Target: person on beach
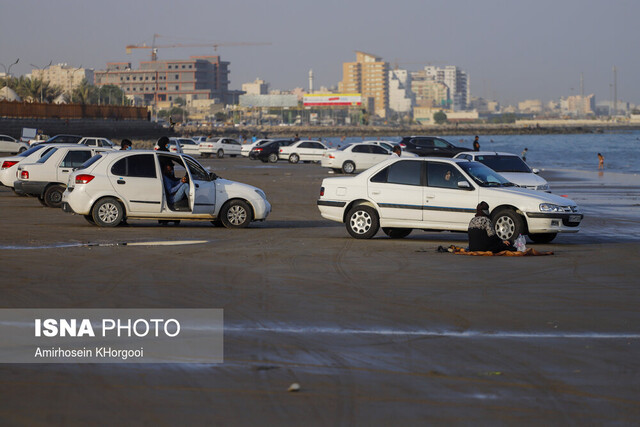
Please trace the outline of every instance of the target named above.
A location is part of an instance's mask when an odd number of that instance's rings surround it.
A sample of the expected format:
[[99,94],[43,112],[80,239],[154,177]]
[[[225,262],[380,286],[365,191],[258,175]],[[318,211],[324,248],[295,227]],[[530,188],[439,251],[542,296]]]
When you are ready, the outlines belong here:
[[121,149],[119,150],[131,150],[132,148],[132,143],[131,141],[127,139],[123,139],[121,142]]
[[473,150],[477,152],[480,151],[479,136],[476,135],[473,144]]
[[402,155],[402,150],[400,146],[398,145],[394,145],[392,152],[392,156],[394,155],[398,157],[401,157]]
[[476,214],[471,220],[468,226],[469,246],[469,251],[489,251],[496,253],[506,250],[515,250],[510,242],[506,240],[502,241],[497,235],[493,224],[489,216],[489,205],[483,201],[476,206]]
[[526,162],[526,157],[528,150],[528,148],[524,148],[524,149],[521,153],[521,157],[524,162]]
[[300,138],[298,133],[296,133],[294,139],[293,137],[293,142],[301,141],[300,140]]
[[169,138],[165,136],[161,137],[160,137],[157,142],[158,147],[157,151],[161,151],[168,152],[170,151],[167,146],[169,142]]
[[604,157],[601,153],[597,153],[599,164],[598,168],[599,170],[603,170],[604,168]]

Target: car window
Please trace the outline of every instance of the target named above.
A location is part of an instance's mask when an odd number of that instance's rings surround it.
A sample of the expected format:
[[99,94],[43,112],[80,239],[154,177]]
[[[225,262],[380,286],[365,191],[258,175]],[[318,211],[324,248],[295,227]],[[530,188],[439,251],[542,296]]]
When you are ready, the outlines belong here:
[[138,177],[147,178],[156,178],[156,168],[154,156],[153,154],[138,154],[136,155],[129,156],[119,160],[112,166],[111,171],[112,174],[120,176]]
[[353,147],[352,152],[357,153],[370,153],[370,146],[368,145],[360,144]]
[[299,148],[314,148],[313,145],[313,143],[309,142],[303,142],[298,145]]
[[433,142],[434,146],[438,148],[450,148],[451,146],[451,144],[444,140],[440,139],[434,139]]
[[418,186],[421,185],[422,167],[422,161],[398,161],[388,167],[387,183],[410,185],[414,185]]
[[374,154],[378,154],[389,155],[390,153],[389,151],[380,146],[374,145],[373,144],[370,148],[372,153]]
[[478,155],[475,159],[492,169],[498,172],[518,172],[531,173],[531,170],[521,158],[516,156],[488,155]]
[[417,146],[429,148],[434,146],[434,144],[433,140],[429,139],[415,139],[414,142]]
[[185,157],[185,160],[191,174],[192,178],[196,180],[207,181],[209,180],[209,174],[203,167],[193,160],[189,158]]
[[380,143],[380,145],[390,151],[394,150],[393,149],[392,145],[390,144],[384,143]]
[[90,166],[100,159],[103,156],[100,154],[95,154],[95,155],[86,161],[79,167],[78,166],[77,170],[84,169],[88,168]]
[[53,148],[47,153],[42,156],[37,162],[38,163],[45,163],[57,150],[57,148]]
[[45,146],[41,145],[37,145],[32,147],[27,150],[22,152],[23,153],[18,154],[18,157],[26,157],[35,152],[43,148]]
[[101,139],[100,141],[100,145],[103,147],[107,147],[111,148],[115,145],[110,141],[105,139]]
[[75,168],[80,166],[87,160],[92,157],[91,151],[85,150],[80,151],[78,150],[70,150],[66,155],[61,163],[60,167],[68,167]]
[[84,141],[84,145],[91,146],[97,146],[97,142],[96,139],[87,139]]
[[464,177],[454,165],[448,163],[432,162],[428,162],[427,169],[427,185],[430,187],[436,187],[443,188],[458,189],[458,181],[467,181]]

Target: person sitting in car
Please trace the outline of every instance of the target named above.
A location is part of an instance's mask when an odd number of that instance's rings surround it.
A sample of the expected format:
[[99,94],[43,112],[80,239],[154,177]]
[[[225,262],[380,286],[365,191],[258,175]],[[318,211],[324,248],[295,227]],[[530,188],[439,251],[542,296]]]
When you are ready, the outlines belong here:
[[189,189],[188,179],[186,175],[179,180],[175,178],[172,164],[166,163],[163,170],[163,183],[169,205],[174,205],[181,200],[186,199]]
[[489,205],[483,201],[476,206],[476,214],[471,220],[468,227],[469,245],[469,251],[489,251],[496,253],[506,250],[514,250],[510,242],[506,240],[502,241],[497,235],[494,227],[489,216]]

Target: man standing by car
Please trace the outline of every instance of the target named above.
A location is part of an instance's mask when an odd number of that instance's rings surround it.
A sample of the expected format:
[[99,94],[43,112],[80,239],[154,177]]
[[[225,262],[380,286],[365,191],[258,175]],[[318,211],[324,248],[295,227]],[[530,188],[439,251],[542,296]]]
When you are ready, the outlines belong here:
[[477,152],[480,151],[479,136],[476,135],[473,144],[473,150]]

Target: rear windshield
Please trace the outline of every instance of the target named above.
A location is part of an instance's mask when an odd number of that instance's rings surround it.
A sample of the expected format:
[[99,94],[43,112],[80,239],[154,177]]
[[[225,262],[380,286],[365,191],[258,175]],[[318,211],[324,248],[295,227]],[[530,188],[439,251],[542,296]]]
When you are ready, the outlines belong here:
[[475,160],[480,162],[498,172],[520,172],[531,173],[531,170],[522,159],[516,156],[485,155],[478,155]]
[[37,163],[45,163],[57,150],[57,148],[54,148],[52,149],[38,160]]
[[97,154],[95,155],[86,161],[81,165],[76,170],[85,169],[87,168],[99,160],[102,156],[101,154]]
[[35,152],[45,147],[42,145],[36,145],[27,150],[22,152],[23,153],[18,154],[18,157],[26,157]]

